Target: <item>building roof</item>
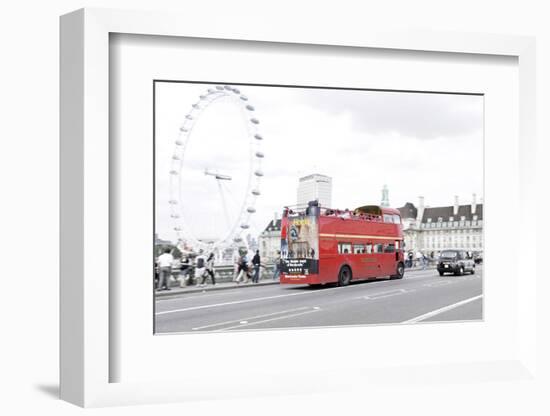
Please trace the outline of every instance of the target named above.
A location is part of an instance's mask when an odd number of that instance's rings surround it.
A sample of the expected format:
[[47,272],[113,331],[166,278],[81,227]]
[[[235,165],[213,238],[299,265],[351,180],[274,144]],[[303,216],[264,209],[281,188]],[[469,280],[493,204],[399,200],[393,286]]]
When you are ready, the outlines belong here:
[[299,178],[299,182],[301,182],[312,179],[317,178],[319,178],[331,180],[332,178],[329,176],[321,174],[315,173]]
[[473,215],[477,215],[478,220],[483,220],[483,204],[476,204],[476,209],[474,214],[472,214],[471,209],[471,203],[466,205],[459,205],[458,209],[458,213],[454,216],[453,206],[437,207],[425,207],[423,215],[421,222],[425,224],[430,217],[432,222],[437,222],[439,217],[441,217],[443,222],[448,222],[450,217],[453,217],[453,221],[459,221],[463,215],[467,221],[473,220]]
[[[439,217],[441,217],[443,222],[448,222],[450,217],[453,217],[453,221],[459,221],[463,215],[467,221],[473,220],[473,215],[477,215],[477,220],[483,220],[483,204],[476,204],[476,209],[474,214],[471,213],[471,204],[466,204],[464,205],[459,205],[458,212],[456,215],[453,214],[454,206],[432,207],[425,207],[421,221],[422,223],[426,223],[429,217],[432,222],[437,222]],[[404,206],[398,209],[403,219],[412,218],[416,219],[418,213],[418,209],[414,204],[407,202]]]
[[263,232],[280,231],[281,229],[281,219],[277,219],[277,220],[274,219],[270,221],[266,227]]
[[400,213],[402,218],[411,218],[416,219],[417,215],[417,208],[412,203],[408,202],[402,207],[398,209]]

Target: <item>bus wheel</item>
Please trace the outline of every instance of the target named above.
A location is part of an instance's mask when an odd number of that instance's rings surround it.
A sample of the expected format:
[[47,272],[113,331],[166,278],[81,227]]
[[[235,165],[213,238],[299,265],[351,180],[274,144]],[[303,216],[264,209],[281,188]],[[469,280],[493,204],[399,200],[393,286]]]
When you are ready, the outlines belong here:
[[350,283],[352,275],[351,270],[348,266],[343,266],[340,270],[338,278],[338,286],[346,286]]
[[402,279],[404,276],[405,268],[403,263],[401,262],[399,262],[396,269],[396,274],[393,275],[389,278],[394,279]]

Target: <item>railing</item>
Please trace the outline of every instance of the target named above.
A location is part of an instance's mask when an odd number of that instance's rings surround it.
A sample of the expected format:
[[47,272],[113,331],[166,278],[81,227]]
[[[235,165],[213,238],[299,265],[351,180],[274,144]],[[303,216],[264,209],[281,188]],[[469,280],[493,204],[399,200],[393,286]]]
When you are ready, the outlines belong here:
[[[376,222],[383,222],[383,216],[381,215],[361,213],[357,213],[353,210],[346,209],[346,210],[337,209],[318,206],[319,207],[314,207],[320,210],[320,215],[325,216],[332,217],[339,217],[345,219],[360,220]],[[297,205],[287,206],[284,208],[288,209],[288,213],[289,217],[299,216],[306,215],[306,210],[309,206]]]
[[[222,265],[220,266],[214,266],[214,270],[216,282],[225,282],[233,280],[235,271],[234,265]],[[190,276],[192,280],[196,280],[194,274],[195,266],[191,264],[184,273],[181,266],[172,266],[171,275],[173,277],[174,281],[181,277]],[[275,265],[274,263],[265,263],[260,268],[260,279],[271,279],[274,273]],[[252,267],[249,267],[250,273],[254,273]]]

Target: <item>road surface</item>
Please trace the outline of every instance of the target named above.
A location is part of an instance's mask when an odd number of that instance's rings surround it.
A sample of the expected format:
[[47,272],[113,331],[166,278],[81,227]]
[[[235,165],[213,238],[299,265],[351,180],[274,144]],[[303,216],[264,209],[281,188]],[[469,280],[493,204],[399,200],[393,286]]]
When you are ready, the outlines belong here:
[[158,298],[155,303],[155,333],[252,330],[330,326],[408,323],[439,321],[482,320],[482,268],[478,266],[474,275],[455,276],[447,275],[440,277],[435,269],[407,271],[403,280],[385,280],[357,282],[345,287],[326,286],[319,288],[312,288],[306,285],[271,285],[239,288],[183,294],[174,297]]

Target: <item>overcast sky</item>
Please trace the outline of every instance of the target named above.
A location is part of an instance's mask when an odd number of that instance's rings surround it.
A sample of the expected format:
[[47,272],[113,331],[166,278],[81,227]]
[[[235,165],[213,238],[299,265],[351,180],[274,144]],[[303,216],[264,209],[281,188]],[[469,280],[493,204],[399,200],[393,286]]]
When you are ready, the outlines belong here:
[[[261,184],[262,195],[258,198],[250,232],[257,235],[284,206],[296,204],[298,178],[315,172],[333,177],[333,208],[351,208],[367,204],[380,204],[382,186],[388,185],[391,207],[402,207],[407,201],[418,205],[418,197],[423,195],[427,206],[453,205],[454,195],[459,195],[460,203],[471,203],[472,192],[483,197],[483,96],[272,87],[237,86],[256,108],[255,115],[260,121],[259,130],[264,138],[262,169],[265,175]],[[227,230],[227,224],[232,223],[242,203],[248,183],[250,141],[242,115],[238,107],[228,100],[220,100],[209,106],[197,122],[186,151],[182,179],[184,186],[182,196],[186,201],[183,215],[192,232],[198,237],[215,238]],[[161,238],[176,241],[173,222],[169,215],[169,170],[175,142],[185,115],[211,85],[179,83],[156,83],[156,230]],[[221,192],[215,179],[204,175],[205,168],[232,175],[232,181],[223,183]],[[222,197],[226,203],[229,219],[223,212]]]

